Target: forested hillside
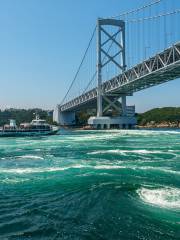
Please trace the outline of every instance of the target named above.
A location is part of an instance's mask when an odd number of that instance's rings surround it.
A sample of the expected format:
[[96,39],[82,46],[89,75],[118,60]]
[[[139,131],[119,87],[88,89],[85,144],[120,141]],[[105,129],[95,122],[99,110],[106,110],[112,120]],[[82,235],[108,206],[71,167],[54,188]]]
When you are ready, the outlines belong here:
[[18,125],[19,124],[23,122],[30,122],[34,117],[35,119],[35,113],[37,113],[40,117],[41,118],[45,119],[50,123],[52,123],[52,116],[49,116],[48,111],[47,111],[40,109],[27,109],[29,110],[23,109],[14,109],[10,108],[12,109],[7,109],[3,111],[1,109],[0,112],[0,126],[4,125],[5,124],[9,123],[9,119],[15,119]]
[[180,121],[180,108],[176,107],[165,107],[163,108],[156,108],[141,114],[137,114],[138,120],[138,124],[141,125],[146,125],[149,123],[158,124],[163,123],[165,122],[170,124],[173,123],[177,125],[179,125]]
[[[156,108],[141,114],[136,114],[138,121],[138,125],[142,126],[153,125],[165,124],[165,125],[169,126],[173,125],[174,126],[180,127],[180,108],[172,107],[166,107],[162,108]],[[52,111],[48,111],[40,109],[8,109],[4,110],[0,110],[0,126],[5,125],[3,124],[9,123],[9,119],[15,119],[18,125],[19,124],[23,122],[31,122],[31,120],[35,117],[35,113],[37,113],[40,117],[41,118],[45,119],[48,123],[53,123],[52,115]],[[82,112],[77,113],[76,119],[77,123],[77,125],[86,125],[88,119],[91,115],[95,115],[95,112],[84,111],[80,111]]]

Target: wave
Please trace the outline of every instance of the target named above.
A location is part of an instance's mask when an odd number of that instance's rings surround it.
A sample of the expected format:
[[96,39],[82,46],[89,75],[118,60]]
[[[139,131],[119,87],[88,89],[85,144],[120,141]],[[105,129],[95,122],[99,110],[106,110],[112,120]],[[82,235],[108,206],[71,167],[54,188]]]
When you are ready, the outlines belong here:
[[153,189],[142,188],[138,190],[137,191],[137,192],[140,197],[144,202],[161,207],[166,208],[171,208],[180,209],[180,189],[176,188],[171,188],[165,187],[167,188]]
[[160,167],[158,168],[157,169],[163,172],[168,173],[180,175],[180,171],[177,171],[165,168]]
[[65,167],[55,167],[39,168],[23,168],[7,169],[0,169],[0,172],[3,173],[10,173],[21,174],[36,173],[51,172],[62,171],[70,169],[76,169],[85,168],[89,166],[81,165],[77,165],[79,164]]
[[[16,156],[16,159],[36,159],[43,160],[44,158],[39,156],[33,155],[24,155],[20,156]],[[0,159],[2,160],[6,160],[11,158],[3,157],[1,158]]]
[[[0,170],[1,173],[13,173],[17,174],[34,173],[51,172],[68,170],[69,169],[82,169],[80,168],[94,169],[98,170],[99,169],[127,169],[138,170],[142,170],[149,171],[147,170],[155,171],[159,171],[172,174],[180,174],[180,172],[167,168],[162,167],[144,166],[132,165],[134,164],[125,165],[125,162],[121,162],[118,164],[102,164],[100,163],[95,165],[87,164],[78,164],[65,166],[59,167],[50,167],[40,168],[42,167],[36,168],[14,168],[10,169],[2,168]],[[36,159],[37,156],[32,156]],[[41,159],[39,156],[38,159]],[[29,156],[28,154],[26,157]]]
[[27,179],[23,178],[24,179],[20,178],[10,179],[7,178],[5,179],[0,180],[0,183],[7,184],[16,184],[26,182],[30,180],[30,179],[25,178]]
[[74,135],[76,136],[71,136],[66,139],[69,141],[75,142],[90,141],[98,140],[113,139],[119,137],[119,134],[116,134],[112,133],[110,134],[98,134],[88,135],[88,134],[83,136],[79,135],[79,136]]
[[111,165],[94,165],[96,166],[87,165],[75,164],[77,165],[73,165],[65,167],[58,167],[40,168],[26,168],[8,169],[1,169],[0,172],[3,173],[8,173],[21,174],[38,173],[49,172],[64,171],[70,169],[79,169],[83,168],[96,169],[115,169],[126,168],[125,166]]
[[44,158],[39,156],[33,155],[25,155],[21,156],[17,156],[17,158],[24,159],[28,159],[26,158],[31,159],[39,159],[43,160]]
[[[112,130],[91,130],[86,132],[89,133],[87,132],[91,133],[95,133],[92,135],[95,136],[94,134],[98,133],[102,133],[111,134],[111,133],[115,135],[115,134],[122,135],[140,135],[144,136],[155,135],[159,135],[163,134],[164,135],[175,134],[179,135],[180,133],[180,131],[176,130],[158,130],[160,129],[156,130],[127,130],[119,129],[121,130],[113,129],[115,130],[110,129]],[[82,132],[85,130],[80,131],[79,129],[77,132]]]
[[111,153],[117,154],[121,154],[123,155],[127,153],[131,153],[144,154],[157,154],[166,153],[166,152],[154,150],[150,150],[143,149],[139,150],[103,150],[90,152],[88,153],[89,155],[104,154],[108,153],[113,154]]
[[2,170],[1,168],[1,173],[9,173],[22,174],[37,173],[49,172],[62,171],[68,169],[68,167],[51,167],[53,168],[49,167],[51,168],[25,168],[9,169],[4,169]]
[[118,169],[127,168],[125,166],[113,165],[97,165],[92,168],[97,169]]

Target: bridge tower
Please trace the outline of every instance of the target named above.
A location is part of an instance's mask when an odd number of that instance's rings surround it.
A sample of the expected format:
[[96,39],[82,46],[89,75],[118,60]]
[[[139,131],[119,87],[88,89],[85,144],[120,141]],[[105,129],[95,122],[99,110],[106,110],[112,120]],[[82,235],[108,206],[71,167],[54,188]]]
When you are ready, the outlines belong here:
[[[120,71],[119,70],[119,74],[124,71],[125,71],[126,66],[125,61],[125,22],[121,20],[111,19],[100,19],[100,17],[97,21],[97,117],[102,117],[103,115],[103,101],[102,78],[102,71],[105,66],[110,63],[112,63],[116,65]],[[109,53],[109,49],[103,47],[110,41],[111,41],[111,47],[113,43],[114,44],[118,47],[118,50],[112,57]],[[113,34],[109,31],[108,30],[106,26],[112,26],[116,28],[116,30]],[[107,37],[105,41],[102,40],[102,33],[104,33]],[[107,60],[103,63],[103,56],[105,56]],[[115,39],[120,39],[120,41],[119,41]],[[125,100],[124,96],[122,100]]]
[[[90,117],[88,122],[91,126],[103,128],[110,128],[111,125],[115,125],[121,128],[126,128],[130,125],[135,125],[136,121],[133,115],[135,111],[134,107],[126,107],[126,97],[129,93],[106,94],[103,91],[103,84],[104,80],[102,74],[103,68],[111,63],[115,65],[118,69],[118,74],[123,73],[126,69],[126,65],[125,42],[125,23],[123,20],[111,19],[100,19],[100,17],[97,21],[97,117]],[[103,114],[111,107],[120,112],[121,112],[121,116],[115,117],[108,117]],[[109,51],[112,45],[116,45],[116,52],[110,54]],[[116,30],[112,33],[108,27],[109,26],[113,27]],[[111,41],[110,48],[104,46]],[[102,39],[102,34],[106,35],[106,40]],[[119,102],[119,98],[121,98],[121,108]],[[129,111],[131,116],[127,117]],[[103,101],[107,105],[104,107]],[[104,58],[106,60],[104,63]]]

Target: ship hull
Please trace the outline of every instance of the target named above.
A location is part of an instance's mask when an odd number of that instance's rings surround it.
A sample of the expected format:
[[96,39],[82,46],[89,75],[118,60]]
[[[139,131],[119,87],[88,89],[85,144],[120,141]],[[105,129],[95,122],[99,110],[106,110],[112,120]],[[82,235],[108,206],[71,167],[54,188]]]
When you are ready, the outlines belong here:
[[53,135],[58,134],[56,133],[60,130],[58,129],[59,130],[43,131],[18,131],[20,130],[14,131],[0,131],[0,137],[21,137],[36,136],[42,136]]

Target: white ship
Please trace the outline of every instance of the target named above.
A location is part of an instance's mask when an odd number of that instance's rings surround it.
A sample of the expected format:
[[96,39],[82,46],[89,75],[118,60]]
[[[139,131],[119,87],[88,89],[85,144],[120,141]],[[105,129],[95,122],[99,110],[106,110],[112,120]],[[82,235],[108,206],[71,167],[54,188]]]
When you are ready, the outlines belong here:
[[47,123],[46,122],[46,121],[42,119],[41,120],[37,114],[36,117],[31,123],[21,123],[19,127],[17,127],[16,122],[16,121],[12,119],[10,120],[10,124],[4,126],[0,128],[0,137],[11,137],[28,136],[39,136],[48,135],[52,135],[56,134],[59,130],[60,129],[56,126],[53,126]]

